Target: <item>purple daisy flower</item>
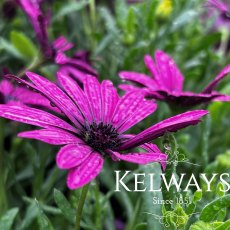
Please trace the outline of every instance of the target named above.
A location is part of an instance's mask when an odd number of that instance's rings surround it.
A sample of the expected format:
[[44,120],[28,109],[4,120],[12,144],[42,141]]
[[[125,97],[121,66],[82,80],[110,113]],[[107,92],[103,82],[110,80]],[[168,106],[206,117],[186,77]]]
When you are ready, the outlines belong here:
[[51,105],[49,100],[42,95],[27,88],[22,86],[19,86],[15,87],[9,80],[5,79],[0,82],[0,104],[18,105],[25,106],[30,106],[38,108],[44,108],[55,111],[60,113],[60,111],[52,106]]
[[229,3],[228,5],[227,1],[212,0],[208,0],[206,6],[213,8],[209,11],[209,15],[212,16],[214,16],[217,11],[218,14],[215,21],[215,27],[219,28],[220,27],[225,27],[230,28],[230,16]]
[[[145,100],[143,93],[129,92],[123,96],[119,97],[116,90],[111,82],[106,80],[100,84],[95,77],[86,78],[83,85],[83,89],[72,79],[59,72],[58,77],[63,91],[54,83],[34,73],[28,72],[27,75],[31,82],[26,81],[19,78],[17,80],[44,95],[64,113],[69,122],[65,121],[50,113],[37,109],[12,105],[0,105],[0,116],[9,119],[40,127],[43,129],[20,133],[19,137],[36,139],[54,145],[65,145],[60,150],[57,155],[56,161],[59,168],[69,170],[67,180],[67,184],[70,189],[76,189],[86,184],[95,178],[99,173],[102,168],[105,156],[109,156],[114,160],[122,160],[139,164],[145,164],[156,161],[161,162],[163,167],[166,168],[166,163],[167,155],[160,152],[156,145],[146,143],[162,135],[166,132],[174,132],[190,125],[194,125],[200,122],[200,118],[209,112],[203,110],[191,111],[167,119],[149,128],[134,136],[123,133],[136,124],[155,111],[157,107],[156,102]],[[127,151],[139,146],[148,152],[123,154],[121,151]]]
[[72,48],[73,44],[68,41],[65,37],[61,36],[53,42],[53,47],[55,50],[55,63],[59,65],[59,72],[61,72],[66,75],[71,77],[79,83],[82,83],[87,75],[95,76],[96,77],[98,76],[97,71],[92,68],[91,65],[89,56],[89,52],[85,51],[79,51],[74,54],[72,58],[66,56],[64,52]]
[[172,58],[162,51],[159,50],[155,52],[155,63],[150,55],[146,55],[144,60],[147,67],[151,74],[151,76],[135,72],[123,71],[119,73],[120,78],[129,81],[137,85],[130,85],[122,84],[118,87],[126,91],[133,91],[141,90],[148,98],[152,98],[183,106],[187,106],[189,107],[212,101],[230,101],[230,96],[221,94],[213,90],[217,85],[225,76],[229,74],[230,70],[230,65],[226,66],[208,86],[200,93],[195,93],[187,91],[183,91],[183,84],[184,78],[177,66]]
[[41,6],[42,0],[16,0],[16,1],[22,10],[23,11],[24,11],[33,27],[38,41],[40,45],[41,49],[43,53],[46,58],[51,58],[53,54],[53,51],[48,39],[48,29],[49,17],[48,13],[46,14],[42,11]]
[[91,75],[97,77],[98,75],[96,71],[92,68],[89,59],[89,53],[85,51],[80,51],[75,53],[73,57],[66,57],[65,52],[69,50],[73,47],[73,44],[68,41],[65,37],[61,36],[52,43],[49,42],[48,35],[48,24],[50,15],[42,13],[41,5],[43,1],[39,0],[17,0],[17,2],[21,8],[25,13],[29,19],[33,27],[36,34],[37,39],[39,43],[43,54],[46,59],[54,59],[54,61],[59,67],[59,71],[62,72],[70,77],[73,77],[78,83],[82,83],[87,75]]

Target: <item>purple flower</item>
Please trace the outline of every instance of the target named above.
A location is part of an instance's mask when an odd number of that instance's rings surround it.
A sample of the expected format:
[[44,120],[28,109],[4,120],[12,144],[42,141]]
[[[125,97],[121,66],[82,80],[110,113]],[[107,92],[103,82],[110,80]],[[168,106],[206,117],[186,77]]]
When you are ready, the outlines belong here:
[[48,27],[49,19],[48,13],[44,13],[41,8],[41,6],[42,0],[16,0],[16,1],[22,10],[24,11],[33,27],[36,34],[37,39],[40,45],[41,49],[43,53],[46,58],[51,58],[53,54],[52,46],[50,45],[48,37]]
[[72,58],[66,56],[64,52],[72,48],[73,44],[68,41],[65,37],[61,36],[53,42],[53,46],[56,51],[55,54],[55,63],[59,65],[59,71],[68,76],[74,78],[77,82],[82,84],[82,83],[87,75],[95,76],[96,77],[98,76],[97,71],[92,68],[91,65],[89,57],[89,52],[85,51],[79,51],[74,54]]
[[[165,169],[167,156],[159,151],[156,145],[146,143],[162,135],[166,132],[174,132],[190,125],[194,125],[200,122],[200,118],[208,113],[204,110],[190,111],[165,120],[147,129],[136,135],[123,134],[130,128],[155,111],[157,107],[156,102],[145,100],[143,93],[129,92],[123,96],[119,97],[116,90],[111,82],[106,80],[100,84],[95,77],[89,77],[84,79],[83,90],[75,81],[59,72],[58,76],[63,91],[52,82],[34,73],[28,72],[27,75],[31,82],[26,81],[19,78],[17,80],[44,95],[65,114],[65,121],[50,113],[37,109],[12,105],[0,105],[0,116],[5,118],[40,127],[43,129],[20,133],[19,137],[36,139],[54,145],[64,145],[57,154],[57,164],[59,168],[69,170],[67,184],[70,189],[78,188],[86,184],[97,176],[102,168],[105,156],[109,156],[114,160],[122,160],[139,164],[145,164],[159,160],[162,164]],[[140,146],[148,152],[123,154],[121,151],[130,151],[132,148]]]
[[215,27],[219,28],[220,27],[227,27],[229,30],[230,26],[230,14],[229,5],[226,1],[214,0],[207,0],[207,4],[205,4],[209,7],[211,7],[211,10],[209,12],[209,16],[215,16],[215,13],[219,13],[218,14],[215,21]]
[[61,36],[52,43],[50,43],[48,36],[48,21],[49,15],[43,13],[41,7],[43,1],[39,0],[17,0],[18,4],[25,13],[29,19],[35,31],[37,39],[40,45],[43,54],[46,59],[54,59],[54,61],[59,67],[59,71],[69,76],[74,78],[78,83],[82,83],[87,75],[97,76],[97,72],[91,67],[89,59],[89,53],[84,51],[80,51],[74,54],[74,56],[70,58],[65,55],[65,51],[67,51],[73,47],[73,44],[68,41],[65,37]]
[[55,111],[56,112],[60,112],[60,111],[50,105],[50,101],[42,95],[27,88],[22,86],[19,86],[15,87],[9,80],[5,79],[1,81],[0,82],[0,104],[18,105],[25,106],[30,106],[38,108],[44,108]]
[[202,103],[207,103],[211,101],[230,101],[230,96],[221,94],[213,90],[217,85],[230,71],[230,65],[226,66],[208,86],[200,93],[195,93],[183,90],[183,84],[184,78],[180,71],[171,57],[170,57],[162,51],[158,50],[155,54],[155,63],[150,55],[146,55],[144,60],[147,67],[151,74],[151,76],[135,72],[129,72],[125,71],[118,73],[121,79],[129,81],[137,85],[136,86],[123,84],[119,87],[126,91],[135,91],[140,90],[145,93],[146,97],[156,99],[183,106],[193,106],[198,105]]

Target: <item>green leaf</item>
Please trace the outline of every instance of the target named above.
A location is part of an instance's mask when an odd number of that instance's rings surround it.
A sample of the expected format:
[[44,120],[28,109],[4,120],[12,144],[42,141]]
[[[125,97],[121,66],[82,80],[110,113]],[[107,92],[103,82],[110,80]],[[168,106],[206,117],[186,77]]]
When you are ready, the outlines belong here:
[[[153,204],[153,197],[156,197],[156,199],[162,200],[162,193],[157,191],[153,192],[148,192],[142,193],[144,206],[143,209],[146,215],[148,230],[152,230],[153,225],[155,229],[159,230],[164,229],[162,225],[157,218],[157,217],[162,216],[162,213],[161,208],[162,210],[161,204]],[[142,166],[143,170],[143,172],[147,175],[150,173],[155,173],[156,177],[154,179],[154,185],[156,190],[160,188],[161,184],[161,176],[160,178],[161,167],[159,163],[153,163],[153,164]],[[147,191],[150,187],[150,183],[146,176],[145,179],[145,183],[147,186]]]
[[135,226],[135,230],[146,230],[147,228],[147,223],[141,223]]
[[5,38],[0,37],[0,49],[2,49],[6,51],[12,55],[17,58],[20,58],[21,60],[22,56],[19,52],[11,43],[4,39]]
[[203,222],[204,221],[199,221],[194,224],[190,226],[192,227],[189,228],[189,230],[213,230],[212,226],[211,225],[211,224]]
[[75,223],[75,211],[71,206],[67,199],[66,198],[59,190],[55,189],[54,190],[54,198],[55,202],[61,211],[64,216],[69,222],[74,223]]
[[22,32],[12,31],[10,34],[10,39],[12,44],[25,59],[27,59],[31,60],[32,59],[30,58],[35,59],[35,56],[36,58],[38,54],[38,50],[37,49],[31,40],[24,34]]
[[19,210],[18,208],[12,208],[3,215],[0,220],[0,229],[5,230],[10,230],[14,220]]
[[59,20],[61,16],[62,17],[65,16],[77,11],[81,10],[86,7],[89,3],[89,2],[84,0],[84,1],[77,2],[73,2],[69,4],[68,4],[60,9],[60,11],[53,17],[53,21]]
[[42,230],[54,230],[54,229],[50,221],[43,211],[39,204],[37,200],[35,200],[38,211],[38,221],[39,229]]
[[229,230],[230,228],[230,220],[227,221],[216,228],[214,229],[217,230]]
[[188,23],[193,21],[193,20],[197,15],[198,14],[197,11],[193,10],[187,10],[182,13],[174,20],[173,25],[171,28],[171,32],[174,32],[184,26]]
[[226,208],[230,206],[230,194],[219,198],[210,203],[205,206],[200,215],[200,220],[207,222],[214,220],[217,214],[221,209]]
[[193,213],[195,211],[197,202],[201,200],[202,196],[202,191],[196,191],[194,194],[191,204],[190,202],[186,210],[186,213],[189,215]]

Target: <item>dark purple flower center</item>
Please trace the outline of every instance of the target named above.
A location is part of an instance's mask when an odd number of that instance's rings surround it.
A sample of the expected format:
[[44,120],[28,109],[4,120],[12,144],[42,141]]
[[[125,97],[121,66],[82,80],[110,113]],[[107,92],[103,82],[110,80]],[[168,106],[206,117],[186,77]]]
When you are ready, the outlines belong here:
[[221,18],[224,20],[230,20],[230,12],[224,12],[221,14]]
[[117,131],[113,126],[109,124],[105,124],[101,122],[100,124],[93,123],[83,130],[82,133],[85,142],[94,149],[99,152],[102,152],[107,149],[113,150],[120,146],[122,141],[120,137],[119,138],[119,134]]

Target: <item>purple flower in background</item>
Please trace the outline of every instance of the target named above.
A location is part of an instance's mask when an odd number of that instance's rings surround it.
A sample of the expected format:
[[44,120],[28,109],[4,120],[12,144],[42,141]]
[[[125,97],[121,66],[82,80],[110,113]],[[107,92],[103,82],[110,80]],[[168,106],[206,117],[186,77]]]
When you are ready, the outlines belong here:
[[230,16],[229,3],[228,5],[227,1],[213,0],[208,0],[206,6],[211,7],[211,10],[209,10],[209,16],[215,16],[215,13],[219,13],[218,14],[215,21],[215,27],[219,28],[220,27],[227,27],[229,30],[230,26]]
[[53,54],[52,46],[49,42],[48,35],[48,29],[49,17],[48,13],[44,13],[41,8],[41,6],[42,0],[16,0],[16,1],[22,10],[24,11],[33,27],[38,41],[40,45],[41,49],[43,53],[46,58],[51,58]]
[[43,13],[41,8],[42,0],[17,0],[18,4],[25,13],[29,19],[35,31],[37,39],[40,45],[43,54],[45,58],[50,59],[54,59],[54,61],[59,67],[59,71],[75,79],[78,83],[82,83],[87,75],[97,76],[97,72],[92,68],[89,59],[89,52],[83,51],[76,52],[72,57],[66,57],[65,52],[69,50],[73,47],[73,44],[68,41],[65,37],[61,36],[52,43],[49,42],[48,35],[48,21],[49,15]]
[[[85,78],[83,89],[72,79],[59,72],[58,77],[63,91],[54,83],[36,74],[27,72],[27,75],[31,82],[26,81],[19,78],[16,80],[39,92],[46,97],[65,114],[65,121],[50,113],[37,109],[12,105],[0,105],[0,116],[9,119],[41,127],[43,129],[19,133],[20,137],[36,139],[54,145],[64,145],[57,155],[57,164],[59,168],[69,170],[67,184],[70,189],[78,188],[86,184],[97,176],[102,168],[105,156],[109,156],[114,160],[122,160],[139,164],[145,164],[159,160],[165,169],[167,156],[159,151],[156,145],[146,143],[151,141],[167,132],[174,132],[190,125],[194,125],[200,122],[200,118],[209,112],[201,110],[187,112],[167,119],[149,128],[134,136],[123,133],[136,124],[155,111],[157,107],[156,102],[145,100],[142,93],[132,92],[128,92],[124,96],[119,97],[116,90],[111,82],[106,80],[100,84],[95,77],[91,77]],[[123,154],[121,151],[126,151],[131,149],[140,146],[148,152]]]
[[56,112],[60,112],[60,111],[53,107],[51,105],[49,100],[40,94],[22,86],[19,86],[15,87],[9,80],[5,79],[3,79],[0,83],[0,104],[8,104],[13,105],[30,106],[38,108],[44,108],[55,111]]
[[150,55],[146,55],[144,60],[147,67],[151,74],[151,76],[135,72],[131,72],[125,71],[118,73],[121,79],[129,81],[137,85],[136,86],[123,84],[119,87],[126,91],[133,91],[141,90],[148,98],[152,98],[183,106],[193,106],[198,105],[202,103],[207,103],[211,101],[230,101],[230,96],[221,94],[213,90],[217,85],[230,71],[230,65],[226,66],[208,86],[200,93],[195,93],[183,90],[183,84],[184,78],[174,61],[174,60],[162,51],[155,51],[155,63]]
[[95,76],[96,77],[98,76],[97,71],[92,68],[91,65],[89,57],[89,52],[85,51],[79,51],[74,54],[71,58],[66,56],[64,52],[72,48],[73,44],[68,41],[65,37],[61,36],[53,42],[53,46],[56,52],[55,53],[55,63],[59,65],[59,72],[61,72],[66,75],[71,77],[79,83],[82,83],[87,75]]

